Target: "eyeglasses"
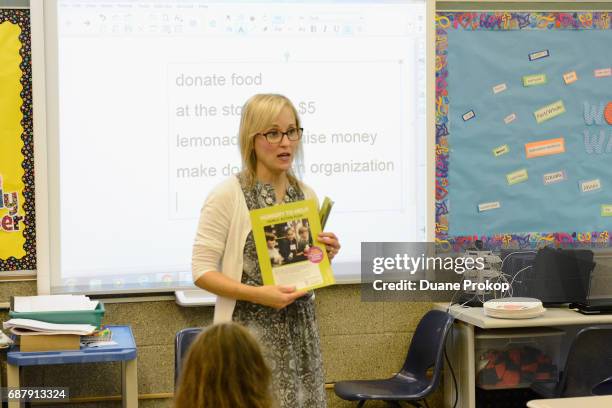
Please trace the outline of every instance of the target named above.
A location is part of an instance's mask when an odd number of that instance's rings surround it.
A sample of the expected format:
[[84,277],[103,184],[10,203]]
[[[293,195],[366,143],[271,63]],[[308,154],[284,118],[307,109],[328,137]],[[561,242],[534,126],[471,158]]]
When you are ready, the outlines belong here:
[[273,144],[277,144],[281,143],[283,137],[286,136],[289,141],[296,141],[300,139],[303,132],[303,128],[289,128],[286,132],[282,132],[278,130],[273,130],[263,133],[258,133],[259,135],[263,135],[266,139],[268,143]]

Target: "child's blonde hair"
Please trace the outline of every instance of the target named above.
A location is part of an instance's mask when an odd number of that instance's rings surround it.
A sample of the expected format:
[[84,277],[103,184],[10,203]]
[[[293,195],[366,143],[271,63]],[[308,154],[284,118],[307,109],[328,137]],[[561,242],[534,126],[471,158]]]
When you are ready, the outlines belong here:
[[271,388],[271,372],[263,357],[259,344],[247,329],[235,323],[225,323],[211,326],[196,338],[190,348],[181,373],[178,389],[175,398],[175,408],[237,408],[270,408],[274,406]]

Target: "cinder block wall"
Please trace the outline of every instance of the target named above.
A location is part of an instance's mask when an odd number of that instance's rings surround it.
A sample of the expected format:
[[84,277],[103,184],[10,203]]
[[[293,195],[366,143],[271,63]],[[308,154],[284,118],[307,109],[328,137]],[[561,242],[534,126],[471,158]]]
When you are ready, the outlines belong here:
[[593,298],[609,298],[612,293],[612,256],[598,256],[596,259],[596,266],[591,278],[590,295]]
[[[323,356],[327,383],[349,379],[367,379],[387,377],[398,371],[403,363],[411,337],[419,320],[433,305],[427,302],[362,302],[358,285],[338,285],[316,291],[316,306],[321,335]],[[174,371],[174,339],[176,332],[186,327],[211,325],[213,313],[213,307],[184,308],[169,300],[132,303],[114,303],[106,305],[105,324],[131,325],[138,347],[138,369],[139,393],[149,399],[140,399],[140,407],[172,407],[172,401],[168,394],[173,393]],[[30,386],[62,386],[70,388],[71,397],[103,397],[120,395],[120,367],[118,363],[63,365],[40,367],[26,367],[23,371],[23,383]],[[9,295],[35,295],[35,282],[0,283],[0,302],[8,301]],[[328,389],[329,408],[352,407],[356,405],[337,399],[332,389]],[[118,407],[122,405],[117,400],[69,405],[73,407]],[[430,402],[431,407],[441,407],[441,396],[439,392]],[[3,384],[6,384],[5,364],[3,364]],[[7,312],[3,311],[0,316],[4,320],[8,318]],[[376,408],[377,404],[367,405]]]

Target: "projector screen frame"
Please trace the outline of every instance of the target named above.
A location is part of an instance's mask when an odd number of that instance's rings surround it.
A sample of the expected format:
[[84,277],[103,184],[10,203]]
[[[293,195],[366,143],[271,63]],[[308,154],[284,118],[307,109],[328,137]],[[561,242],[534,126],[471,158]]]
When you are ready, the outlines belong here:
[[[60,243],[59,234],[60,226],[59,167],[58,162],[59,152],[57,140],[59,133],[58,85],[57,14],[57,0],[30,0],[32,43],[32,64],[35,174],[37,277],[38,294],[51,294],[52,276],[60,271]],[[435,107],[433,102],[435,93],[435,66],[434,62],[435,48],[435,2],[426,1],[426,146],[427,178],[426,182],[427,200],[426,214],[427,239],[430,243],[434,240],[435,183],[435,156],[434,152],[435,140]],[[142,290],[114,290],[106,293],[120,294],[163,293],[175,289],[162,287]],[[355,274],[336,276],[337,284],[351,284],[360,283],[360,271]]]

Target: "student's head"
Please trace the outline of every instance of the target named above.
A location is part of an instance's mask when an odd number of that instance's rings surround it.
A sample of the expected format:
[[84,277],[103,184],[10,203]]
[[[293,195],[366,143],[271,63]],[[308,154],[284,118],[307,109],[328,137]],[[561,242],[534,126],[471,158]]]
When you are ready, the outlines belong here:
[[[252,182],[259,175],[277,175],[284,172],[288,175],[291,182],[296,182],[292,169],[293,162],[297,158],[297,164],[301,162],[302,151],[300,127],[300,120],[294,106],[290,100],[284,96],[276,94],[257,94],[250,98],[242,108],[239,136],[240,149],[242,158],[243,169]],[[293,138],[298,140],[289,140],[289,134]]]
[[287,238],[291,240],[295,238],[295,230],[292,228],[288,228],[286,232]]
[[265,233],[267,246],[271,249],[275,247],[276,241],[276,236],[272,233]]
[[298,229],[298,233],[300,237],[301,240],[308,240],[309,232],[308,233],[308,228],[302,226]]
[[199,335],[191,346],[185,360],[175,400],[176,408],[233,408],[237,407],[250,408],[269,408],[273,406],[273,400],[271,392],[271,372],[264,359],[259,344],[246,328],[234,323],[225,323],[212,326]]

